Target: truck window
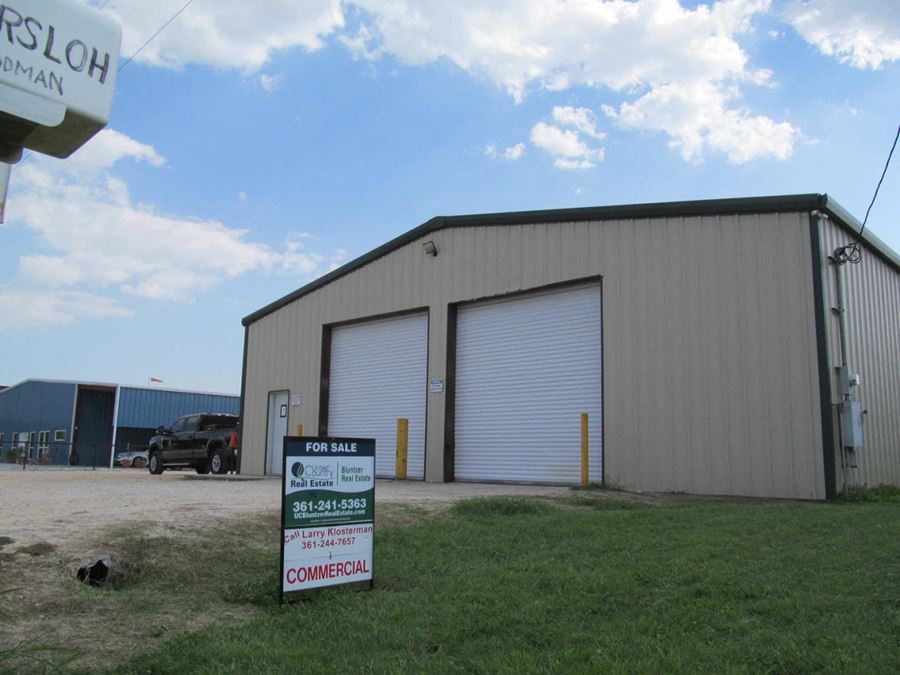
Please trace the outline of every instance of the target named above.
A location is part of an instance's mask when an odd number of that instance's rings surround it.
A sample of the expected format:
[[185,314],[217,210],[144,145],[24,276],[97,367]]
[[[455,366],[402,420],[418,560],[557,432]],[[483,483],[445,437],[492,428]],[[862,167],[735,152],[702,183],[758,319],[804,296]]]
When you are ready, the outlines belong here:
[[232,415],[220,414],[204,415],[201,425],[201,430],[229,429],[237,425],[237,417]]
[[183,431],[196,431],[199,427],[199,423],[202,415],[194,415],[187,418],[184,423]]

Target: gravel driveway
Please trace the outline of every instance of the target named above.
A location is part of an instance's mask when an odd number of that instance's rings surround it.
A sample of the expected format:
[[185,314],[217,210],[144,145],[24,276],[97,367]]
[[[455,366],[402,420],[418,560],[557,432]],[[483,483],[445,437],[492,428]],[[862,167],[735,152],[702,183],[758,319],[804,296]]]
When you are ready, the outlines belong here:
[[[198,476],[191,472],[168,472],[154,477],[144,470],[131,469],[95,470],[29,468],[26,472],[17,467],[0,465],[0,534],[13,538],[19,544],[49,541],[61,546],[92,531],[134,522],[155,523],[170,527],[187,523],[193,526],[232,515],[277,510],[280,504],[280,478],[255,478],[216,476]],[[380,480],[376,484],[376,500],[380,503],[435,503],[488,495],[562,495],[569,490],[564,487],[455,483],[445,484]]]

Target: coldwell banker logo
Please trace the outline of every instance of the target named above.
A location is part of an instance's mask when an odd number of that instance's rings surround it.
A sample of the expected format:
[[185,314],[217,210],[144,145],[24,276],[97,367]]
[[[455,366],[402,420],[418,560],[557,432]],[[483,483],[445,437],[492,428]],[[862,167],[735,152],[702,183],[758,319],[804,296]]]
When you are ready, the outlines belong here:
[[298,488],[318,488],[335,487],[335,468],[330,464],[309,463],[305,464],[299,461],[293,463],[291,467],[291,474],[295,477],[291,481],[291,487]]

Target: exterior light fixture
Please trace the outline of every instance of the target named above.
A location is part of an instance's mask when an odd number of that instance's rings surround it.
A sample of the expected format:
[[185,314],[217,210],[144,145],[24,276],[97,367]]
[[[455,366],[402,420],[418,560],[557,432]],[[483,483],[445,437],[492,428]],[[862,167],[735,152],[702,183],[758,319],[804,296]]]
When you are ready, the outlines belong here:
[[433,241],[430,240],[423,243],[423,247],[425,254],[431,256],[436,257],[438,253],[437,248]]

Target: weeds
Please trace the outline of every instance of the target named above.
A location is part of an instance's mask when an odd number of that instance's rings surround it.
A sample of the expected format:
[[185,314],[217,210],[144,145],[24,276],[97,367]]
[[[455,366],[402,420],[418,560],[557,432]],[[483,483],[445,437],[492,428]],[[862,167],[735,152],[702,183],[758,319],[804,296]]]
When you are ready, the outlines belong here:
[[515,497],[485,497],[456,502],[450,507],[450,513],[457,516],[478,517],[547,514],[553,511],[553,507],[546,502],[529,498]]
[[856,503],[887,502],[900,503],[900,487],[882,484],[875,486],[853,486],[845,488],[837,497],[836,502],[841,503]]

